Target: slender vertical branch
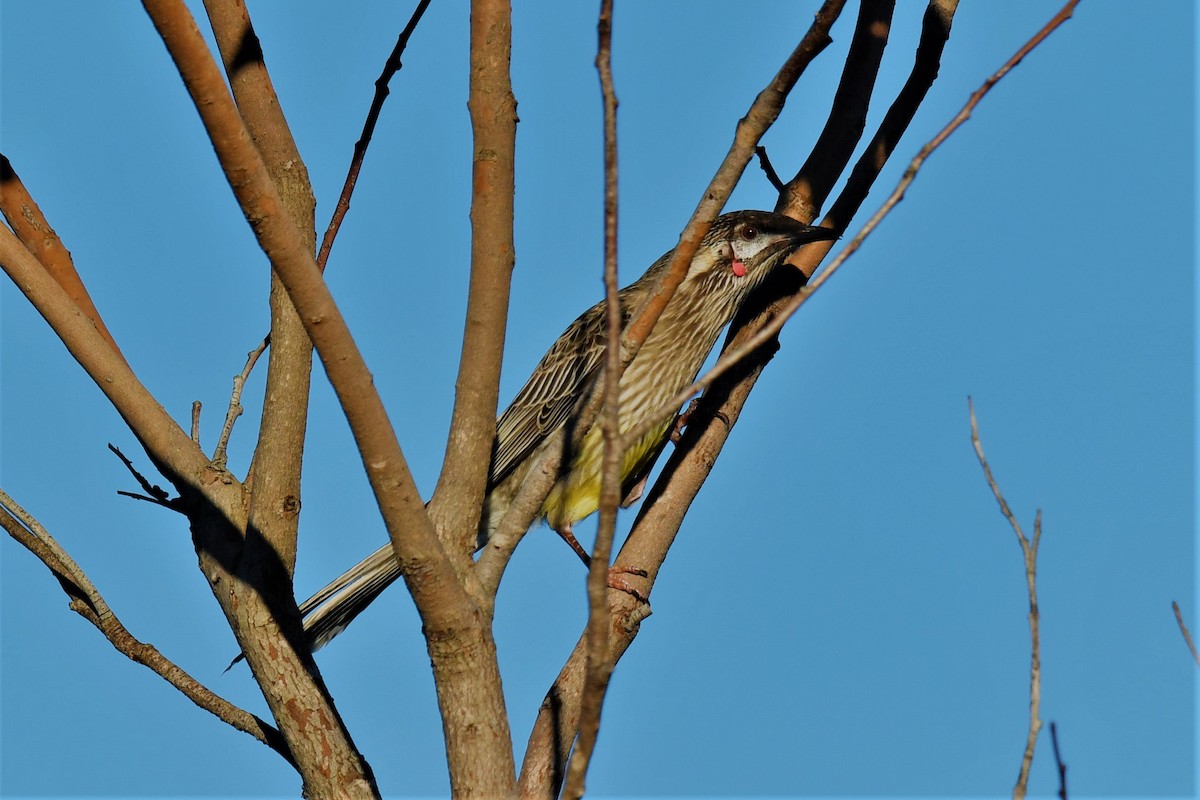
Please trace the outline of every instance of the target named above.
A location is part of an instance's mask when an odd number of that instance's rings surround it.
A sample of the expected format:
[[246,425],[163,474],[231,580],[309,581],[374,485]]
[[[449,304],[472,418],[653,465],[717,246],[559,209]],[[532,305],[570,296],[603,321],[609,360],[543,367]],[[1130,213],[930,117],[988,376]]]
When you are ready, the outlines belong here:
[[[814,21],[768,85],[760,92],[736,127],[733,142],[682,233],[658,292],[648,301],[629,324],[622,339],[622,363],[629,363],[645,340],[682,279],[713,219],[719,214],[754,153],[761,138],[780,113],[786,98],[808,65],[830,43],[829,30],[842,11],[846,0],[826,0],[814,17]],[[547,695],[531,733],[518,785],[523,796],[545,796],[556,794],[561,775],[559,765],[565,763],[576,734],[582,682],[572,670],[583,668],[583,660],[572,657]],[[613,626],[623,630],[611,660],[614,665],[632,637],[631,630],[637,626],[628,620],[646,614],[646,605],[629,599],[628,605],[621,597],[612,609]],[[546,496],[555,476],[542,466],[554,455],[547,453],[531,471],[534,478],[526,480],[526,487],[534,486]],[[594,402],[581,413],[576,430],[587,431],[600,407]],[[489,547],[480,559],[481,566],[491,562],[496,551]],[[627,563],[624,568],[643,568],[642,564]],[[510,530],[518,530],[520,521],[513,522]],[[535,509],[524,523],[525,528],[532,520]],[[501,528],[510,528],[507,519]]]
[[1067,767],[1061,755],[1056,724],[1053,720],[1050,724],[1050,729],[1053,751],[1059,782],[1059,786],[1058,797],[1062,800],[1068,800],[1067,781]]
[[1036,586],[1036,559],[1042,531],[1041,509],[1036,511],[1032,541],[1026,536],[1007,503],[996,481],[985,457],[979,435],[978,426],[972,400],[968,396],[968,402],[972,445],[986,479],[1003,515],[1013,529],[1022,552],[1029,604],[1028,618],[1031,640],[1030,693],[1029,727],[1018,778],[1013,791],[1013,800],[1020,800],[1026,796],[1030,769],[1032,764],[1036,743],[1042,724],[1040,717],[1040,619]]
[[499,385],[515,251],[513,227],[517,114],[510,73],[512,28],[510,0],[473,0],[471,5],[470,70],[468,105],[473,131],[471,272],[460,362],[455,387],[455,400],[442,470],[430,504],[430,514],[458,569],[468,569],[476,541],[494,437]]
[[624,451],[619,426],[619,385],[623,368],[621,350],[621,316],[617,267],[618,167],[616,114],[618,105],[613,82],[611,58],[613,0],[601,0],[598,24],[598,50],[595,63],[600,79],[603,109],[605,198],[604,203],[604,283],[606,291],[606,333],[603,402],[598,421],[603,435],[603,452],[598,530],[587,579],[589,617],[585,633],[587,653],[585,682],[582,693],[578,742],[570,760],[564,797],[573,800],[583,797],[587,770],[598,737],[601,712],[613,665],[609,650],[609,631],[608,576],[618,506],[621,499],[621,464]]

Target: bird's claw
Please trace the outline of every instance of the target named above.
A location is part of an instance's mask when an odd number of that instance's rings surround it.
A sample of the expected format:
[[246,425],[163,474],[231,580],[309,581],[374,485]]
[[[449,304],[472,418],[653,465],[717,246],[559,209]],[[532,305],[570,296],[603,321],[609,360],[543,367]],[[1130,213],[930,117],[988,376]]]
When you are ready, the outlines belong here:
[[609,587],[628,594],[640,602],[649,603],[648,597],[630,583],[626,576],[631,575],[643,578],[648,578],[648,572],[644,569],[625,567],[614,567],[609,569],[608,582]]

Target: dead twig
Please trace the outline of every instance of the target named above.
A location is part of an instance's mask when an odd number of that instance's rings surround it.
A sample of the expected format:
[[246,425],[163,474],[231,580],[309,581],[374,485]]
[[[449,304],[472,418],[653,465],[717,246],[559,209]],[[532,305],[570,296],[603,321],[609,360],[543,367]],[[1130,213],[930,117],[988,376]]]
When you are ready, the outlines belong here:
[[227,463],[227,449],[234,423],[244,410],[240,403],[245,383],[258,360],[270,343],[269,334],[259,344],[256,348],[247,354],[247,360],[241,372],[234,377],[232,393],[223,426],[211,460],[213,467],[220,470],[224,470]]
[[972,445],[985,476],[986,481],[999,505],[1002,514],[1010,524],[1018,540],[1023,556],[1029,604],[1028,616],[1031,640],[1030,695],[1030,709],[1028,733],[1017,782],[1013,791],[1013,800],[1019,800],[1026,795],[1029,775],[1037,739],[1042,723],[1040,719],[1040,644],[1039,627],[1040,617],[1036,588],[1036,559],[1041,536],[1041,509],[1036,511],[1032,541],[1026,536],[1002,494],[985,457],[979,435],[978,426],[972,399],[968,397]]
[[401,57],[416,26],[430,4],[430,0],[420,0],[409,21],[400,34],[395,45],[375,83],[375,93],[364,124],[360,138],[356,141],[345,181],[330,222],[325,233],[316,259],[318,267],[323,271],[326,266],[334,240],[349,209],[352,195],[370,142],[384,103],[390,92],[389,81],[402,67]]
[[86,574],[50,534],[46,528],[6,493],[0,489],[0,524],[10,536],[37,557],[51,572],[71,599],[69,607],[99,630],[117,650],[130,659],[152,670],[200,707],[236,729],[248,734],[277,752],[292,764],[292,756],[279,731],[258,717],[238,707],[216,694],[168,659],[154,646],[138,640],[125,628]]
[[153,503],[175,511],[182,512],[179,504],[180,498],[171,498],[167,492],[157,485],[150,483],[148,479],[136,469],[131,461],[121,450],[111,443],[107,444],[108,449],[116,455],[137,481],[145,493],[144,495],[118,490],[117,494]]
[[1200,667],[1200,658],[1188,628],[1184,622],[1180,608],[1176,601],[1172,601],[1172,607],[1176,620],[1189,651],[1196,662]]
[[621,466],[623,455],[619,425],[619,384],[623,368],[621,348],[621,317],[617,263],[618,170],[617,157],[617,104],[611,62],[613,0],[601,0],[598,24],[598,45],[595,63],[600,78],[603,112],[605,182],[604,221],[604,283],[606,290],[606,334],[603,396],[598,422],[604,437],[598,529],[587,577],[589,616],[585,632],[587,657],[582,695],[578,739],[569,763],[564,798],[577,800],[584,795],[587,770],[598,738],[601,713],[613,666],[609,651],[609,626],[608,579],[617,510],[621,500]]
[[1056,722],[1050,722],[1050,730],[1054,756],[1059,780],[1059,786],[1058,797],[1062,800],[1068,800],[1067,783],[1066,777],[1067,767],[1062,759],[1057,734]]

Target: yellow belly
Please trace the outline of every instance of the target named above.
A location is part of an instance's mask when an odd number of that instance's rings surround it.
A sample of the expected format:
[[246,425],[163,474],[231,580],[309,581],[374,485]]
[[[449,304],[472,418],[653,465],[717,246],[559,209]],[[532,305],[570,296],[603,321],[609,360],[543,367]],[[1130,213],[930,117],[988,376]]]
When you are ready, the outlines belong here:
[[[553,487],[541,511],[551,527],[559,531],[597,511],[599,504],[604,443],[602,432],[595,425],[585,437],[578,456],[574,460],[570,472]],[[670,419],[643,435],[623,456],[621,466],[621,480],[623,485],[646,465],[671,423]]]

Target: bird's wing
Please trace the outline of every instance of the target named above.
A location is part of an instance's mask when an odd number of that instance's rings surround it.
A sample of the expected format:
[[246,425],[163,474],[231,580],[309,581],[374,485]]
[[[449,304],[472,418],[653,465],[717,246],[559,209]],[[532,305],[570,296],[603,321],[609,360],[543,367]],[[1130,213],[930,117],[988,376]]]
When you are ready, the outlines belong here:
[[[536,367],[528,381],[498,420],[490,477],[491,486],[500,483],[552,433],[566,422],[578,402],[599,373],[603,362],[605,339],[605,308],[603,301],[594,306],[577,319],[555,342]],[[628,321],[627,297],[622,297],[622,328]]]

